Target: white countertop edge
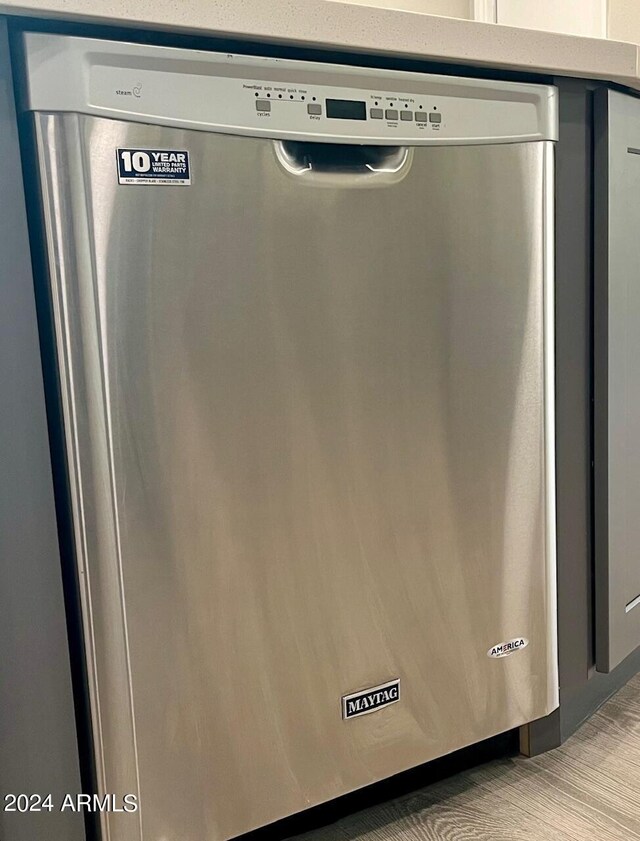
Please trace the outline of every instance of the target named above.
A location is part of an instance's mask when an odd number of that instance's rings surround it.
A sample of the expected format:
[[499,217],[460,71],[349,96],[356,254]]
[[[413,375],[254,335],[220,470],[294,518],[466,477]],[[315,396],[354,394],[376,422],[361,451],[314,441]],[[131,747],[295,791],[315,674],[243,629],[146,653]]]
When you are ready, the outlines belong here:
[[615,82],[640,90],[639,45],[624,42],[567,35],[325,0],[195,0],[20,0],[0,0],[0,13],[193,34],[383,55],[387,55],[566,76],[582,77]]

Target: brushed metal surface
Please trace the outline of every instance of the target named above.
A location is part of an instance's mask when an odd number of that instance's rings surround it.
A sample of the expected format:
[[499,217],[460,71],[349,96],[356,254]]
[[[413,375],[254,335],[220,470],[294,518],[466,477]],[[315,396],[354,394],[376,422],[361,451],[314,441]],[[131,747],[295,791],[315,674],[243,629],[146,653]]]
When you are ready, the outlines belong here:
[[[105,836],[115,841],[220,841],[548,713],[557,703],[552,505],[552,450],[545,440],[545,421],[553,412],[543,377],[552,350],[548,247],[551,144],[414,149],[410,169],[401,180],[363,189],[295,176],[281,165],[272,142],[68,115],[38,115],[36,120],[85,613],[93,674],[92,697],[101,786],[108,792],[140,792],[141,813],[105,817]],[[114,149],[120,147],[189,149],[192,187],[118,187]],[[398,677],[402,683],[401,701],[370,715],[343,722],[340,697]],[[492,644],[518,636],[529,639],[528,648],[500,661],[485,656]]]

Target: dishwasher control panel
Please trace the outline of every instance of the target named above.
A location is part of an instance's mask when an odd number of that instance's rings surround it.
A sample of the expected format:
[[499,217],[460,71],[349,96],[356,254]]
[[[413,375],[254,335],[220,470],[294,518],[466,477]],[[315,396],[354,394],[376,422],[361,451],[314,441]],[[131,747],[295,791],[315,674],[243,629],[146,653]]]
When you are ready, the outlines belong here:
[[361,144],[428,145],[506,143],[557,139],[557,90],[550,86],[426,74],[182,49],[39,33],[24,33],[27,74],[25,111],[70,111],[124,120],[240,135]]
[[280,85],[262,81],[254,83],[242,83],[243,92],[253,94],[255,110],[261,117],[274,120],[278,123],[285,125],[292,122],[309,121],[311,130],[318,127],[313,124],[336,120],[335,126],[327,125],[330,130],[353,131],[352,122],[365,123],[375,120],[373,132],[390,129],[390,137],[399,132],[415,131],[417,137],[421,133],[446,131],[447,124],[443,117],[443,104],[441,97],[379,90],[366,91],[341,88],[327,88],[317,85]]

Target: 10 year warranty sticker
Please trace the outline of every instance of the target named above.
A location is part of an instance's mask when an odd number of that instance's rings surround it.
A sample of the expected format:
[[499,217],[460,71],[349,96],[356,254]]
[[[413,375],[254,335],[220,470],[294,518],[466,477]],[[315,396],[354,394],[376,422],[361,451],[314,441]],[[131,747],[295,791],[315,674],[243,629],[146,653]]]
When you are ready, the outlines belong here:
[[178,186],[191,185],[189,153],[185,150],[117,148],[118,183],[128,185],[169,185]]

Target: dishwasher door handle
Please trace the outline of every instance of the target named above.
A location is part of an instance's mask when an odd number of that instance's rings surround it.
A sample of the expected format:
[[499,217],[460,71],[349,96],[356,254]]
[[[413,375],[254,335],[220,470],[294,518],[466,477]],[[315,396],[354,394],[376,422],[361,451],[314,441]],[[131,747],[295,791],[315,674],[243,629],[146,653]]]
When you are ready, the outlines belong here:
[[410,171],[413,158],[413,147],[395,146],[382,146],[294,141],[274,141],[275,153],[278,161],[286,173],[311,186],[367,188],[388,186],[402,181]]

